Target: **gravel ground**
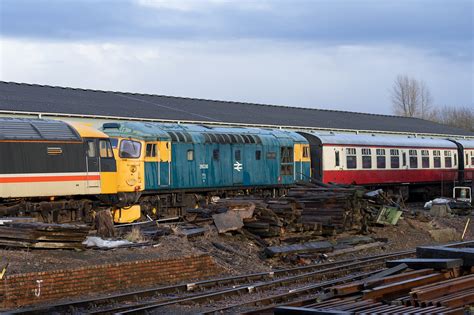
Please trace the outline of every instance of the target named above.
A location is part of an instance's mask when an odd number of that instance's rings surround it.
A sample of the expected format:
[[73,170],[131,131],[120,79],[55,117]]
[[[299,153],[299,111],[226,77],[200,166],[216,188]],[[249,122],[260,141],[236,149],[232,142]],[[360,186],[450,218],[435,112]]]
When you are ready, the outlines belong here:
[[[266,259],[262,253],[262,248],[241,234],[229,234],[219,235],[214,227],[209,227],[209,231],[203,236],[195,237],[189,240],[182,236],[171,235],[162,237],[154,246],[127,248],[108,250],[93,250],[89,249],[84,251],[60,250],[34,250],[0,249],[0,268],[9,263],[7,275],[19,273],[71,268],[78,266],[109,263],[157,258],[173,258],[186,256],[194,254],[210,254],[223,270],[223,274],[238,274],[263,271],[289,266],[288,260],[278,258]],[[407,216],[399,221],[398,226],[372,227],[370,236],[377,238],[387,238],[388,242],[382,248],[374,249],[338,256],[334,259],[339,260],[370,255],[387,251],[396,251],[435,243],[428,232],[434,229],[453,228],[461,235],[468,217],[439,218],[435,219],[425,215],[413,217]],[[474,240],[474,222],[471,222],[464,240]],[[215,243],[224,245],[227,250],[215,247]],[[279,243],[279,239],[268,240],[271,244]],[[352,235],[350,233],[346,233],[340,237]]]

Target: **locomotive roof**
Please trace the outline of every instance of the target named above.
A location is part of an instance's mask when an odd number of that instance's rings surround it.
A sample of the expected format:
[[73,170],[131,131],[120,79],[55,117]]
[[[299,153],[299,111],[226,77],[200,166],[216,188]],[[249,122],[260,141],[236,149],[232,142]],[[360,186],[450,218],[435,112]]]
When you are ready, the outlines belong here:
[[323,134],[311,133],[315,136],[324,144],[341,144],[349,146],[351,145],[372,146],[406,147],[443,148],[456,149],[457,147],[453,142],[443,139],[420,137],[387,136],[369,135],[360,135],[338,134]]
[[81,137],[76,130],[65,122],[54,120],[30,119],[6,118],[0,118],[0,140],[22,140],[55,141],[81,141]]
[[255,127],[294,128],[341,130],[348,130],[413,133],[447,135],[474,136],[474,132],[469,131],[415,118],[341,111],[258,104],[156,95],[59,87],[0,81],[0,110],[7,114],[18,115],[24,113],[63,116],[69,116],[90,118],[127,119],[148,119],[177,122],[251,125]]
[[283,130],[275,130],[255,128],[223,127],[218,127],[201,125],[187,124],[158,123],[150,122],[119,122],[117,123],[105,123],[101,129],[110,136],[132,137],[133,138],[151,141],[162,140],[172,140],[176,136],[181,134],[185,137],[194,135],[193,142],[201,142],[203,137],[196,137],[196,135],[212,134],[217,135],[225,135],[229,134],[236,135],[249,135],[256,136],[260,138],[277,138],[281,140],[285,139],[297,142],[307,143],[304,137],[295,132]]

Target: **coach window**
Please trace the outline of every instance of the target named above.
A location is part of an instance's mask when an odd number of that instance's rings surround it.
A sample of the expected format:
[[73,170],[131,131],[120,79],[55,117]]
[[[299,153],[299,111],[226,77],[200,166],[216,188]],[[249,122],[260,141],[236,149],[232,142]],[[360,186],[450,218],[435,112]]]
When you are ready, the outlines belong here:
[[390,157],[391,167],[393,169],[397,169],[400,167],[400,163],[399,150],[397,149],[390,149],[390,151],[391,159]]
[[189,161],[193,161],[194,159],[194,150],[187,150],[187,160]]
[[418,161],[417,150],[409,150],[409,164],[410,168],[418,168]]
[[427,150],[421,150],[422,168],[430,168],[429,151]]
[[455,152],[454,157],[454,166],[457,166],[457,155]]
[[261,160],[261,150],[256,150],[255,153],[255,159],[257,160]]
[[474,166],[474,151],[471,151],[470,155],[471,153],[471,165]]
[[356,169],[357,167],[357,163],[356,148],[346,148],[346,165],[347,169]]
[[126,140],[122,140],[120,144],[119,152],[119,156],[122,158],[136,158],[140,157],[141,145],[141,143],[136,141]]
[[403,166],[406,166],[407,164],[406,152],[402,152],[402,160]]
[[452,162],[451,151],[444,151],[445,168],[451,168],[452,166]]
[[434,165],[433,163],[434,168],[441,168],[441,160],[440,151],[438,150],[434,150],[433,153],[433,159]]
[[146,144],[146,157],[155,157],[157,156],[156,149],[156,144],[154,143],[150,143]]
[[214,149],[213,152],[213,159],[217,161],[219,160],[219,151],[218,149]]
[[335,151],[335,166],[338,167],[340,166],[340,155],[339,151]]
[[380,169],[385,169],[386,167],[386,160],[385,149],[376,149],[377,161],[377,168]]
[[469,156],[467,152],[465,155],[465,166],[468,166],[469,164]]
[[112,147],[109,141],[107,140],[100,140],[99,143],[99,147],[100,157],[105,158],[113,158],[113,152]]
[[372,168],[372,164],[371,149],[369,148],[364,148],[360,151],[362,151],[362,166],[364,169],[368,169]]

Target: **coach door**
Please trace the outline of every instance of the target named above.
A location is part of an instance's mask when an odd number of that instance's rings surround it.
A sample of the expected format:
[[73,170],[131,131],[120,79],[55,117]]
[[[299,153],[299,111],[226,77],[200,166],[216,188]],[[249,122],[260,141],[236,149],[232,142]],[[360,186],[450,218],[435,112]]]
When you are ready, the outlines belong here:
[[242,185],[243,183],[243,171],[244,167],[242,159],[243,157],[243,149],[242,145],[233,145],[232,147],[233,177],[233,184],[236,185]]
[[96,187],[100,187],[100,165],[99,156],[97,148],[97,144],[95,139],[86,140],[86,161],[87,183],[87,187],[92,188]]

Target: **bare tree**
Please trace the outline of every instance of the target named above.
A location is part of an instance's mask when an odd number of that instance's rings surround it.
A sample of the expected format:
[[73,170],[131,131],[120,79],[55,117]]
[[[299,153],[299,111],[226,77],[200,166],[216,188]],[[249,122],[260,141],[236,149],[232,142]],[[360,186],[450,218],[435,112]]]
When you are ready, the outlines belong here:
[[424,81],[419,81],[418,85],[419,87],[419,117],[425,119],[432,119],[433,117],[433,110],[432,106],[433,100],[431,93],[429,89]]
[[410,117],[415,117],[417,110],[417,106],[419,95],[418,96],[419,90],[416,81],[410,78],[406,75],[399,75],[396,79],[393,86],[392,93],[392,101],[393,109],[394,113],[401,116]]
[[434,116],[429,119],[446,125],[447,125],[464,129],[474,131],[474,109],[469,107],[464,106],[460,107],[449,106],[445,106],[434,111]]

